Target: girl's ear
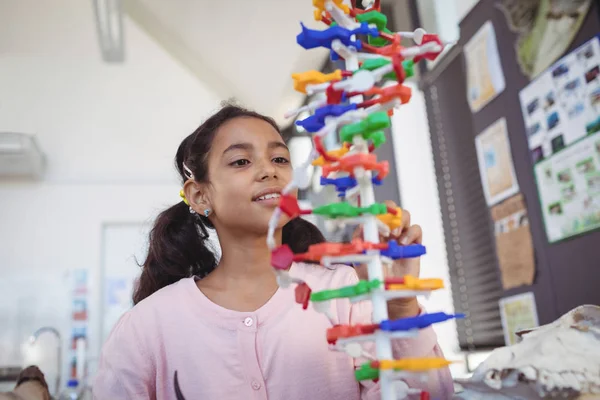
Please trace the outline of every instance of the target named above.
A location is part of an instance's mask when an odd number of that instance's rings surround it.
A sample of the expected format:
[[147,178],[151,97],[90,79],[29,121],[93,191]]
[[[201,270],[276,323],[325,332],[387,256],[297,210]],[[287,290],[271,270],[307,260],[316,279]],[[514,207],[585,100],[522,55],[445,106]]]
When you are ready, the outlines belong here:
[[191,179],[186,181],[183,188],[185,195],[190,207],[200,215],[204,215],[204,210],[208,209],[212,209],[206,185],[201,184]]

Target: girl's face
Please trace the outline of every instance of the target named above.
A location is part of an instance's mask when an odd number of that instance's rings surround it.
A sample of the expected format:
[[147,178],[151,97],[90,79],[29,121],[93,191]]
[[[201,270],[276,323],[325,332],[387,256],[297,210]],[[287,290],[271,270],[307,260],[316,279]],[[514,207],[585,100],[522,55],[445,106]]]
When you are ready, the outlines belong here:
[[[224,227],[237,230],[252,231],[258,234],[265,234],[268,228],[268,222],[279,202],[279,194],[292,178],[292,169],[289,151],[278,131],[266,121],[250,117],[237,117],[223,124],[217,131],[208,156],[208,184],[205,191],[213,214],[211,218],[217,229]],[[286,223],[287,219],[281,218],[279,224],[280,228]]]

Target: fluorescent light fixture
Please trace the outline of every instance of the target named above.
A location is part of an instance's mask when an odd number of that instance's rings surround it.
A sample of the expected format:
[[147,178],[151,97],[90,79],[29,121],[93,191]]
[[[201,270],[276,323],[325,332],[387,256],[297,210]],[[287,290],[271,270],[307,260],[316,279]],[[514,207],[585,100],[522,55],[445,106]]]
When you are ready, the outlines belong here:
[[122,0],[93,0],[95,19],[98,37],[103,60],[110,63],[119,63],[123,62],[125,57],[124,52],[123,12],[122,7]]

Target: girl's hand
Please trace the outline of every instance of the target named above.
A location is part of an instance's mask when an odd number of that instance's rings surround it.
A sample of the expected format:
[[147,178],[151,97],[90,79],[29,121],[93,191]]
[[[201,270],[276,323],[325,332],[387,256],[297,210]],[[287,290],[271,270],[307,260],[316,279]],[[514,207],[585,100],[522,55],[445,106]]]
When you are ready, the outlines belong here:
[[[399,244],[403,245],[418,244],[422,244],[422,230],[420,226],[416,225],[411,225],[410,214],[407,210],[402,210],[402,226],[391,232],[389,237],[384,237],[380,236],[380,242],[386,243],[390,240],[397,240]],[[390,319],[414,316],[419,314],[419,306],[415,297],[390,300],[388,303],[388,308],[390,312]],[[384,275],[391,276],[401,277],[407,275],[418,277],[420,273],[420,258],[411,258],[405,259],[395,260],[391,268],[384,268]],[[356,267],[357,276],[362,280],[368,280],[367,264]],[[354,233],[353,238],[362,238],[362,227],[359,227]],[[398,207],[393,201],[385,201],[386,205],[393,208]]]

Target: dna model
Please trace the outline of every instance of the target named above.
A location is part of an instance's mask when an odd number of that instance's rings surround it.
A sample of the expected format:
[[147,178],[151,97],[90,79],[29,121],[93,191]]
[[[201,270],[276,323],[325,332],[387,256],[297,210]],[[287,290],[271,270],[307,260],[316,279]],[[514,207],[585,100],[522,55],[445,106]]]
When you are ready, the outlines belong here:
[[[404,246],[395,241],[380,243],[380,234],[385,237],[402,224],[402,210],[375,201],[374,186],[382,184],[389,171],[389,162],[378,160],[374,150],[386,142],[384,129],[389,127],[394,107],[407,103],[411,97],[411,88],[403,84],[406,78],[413,76],[415,64],[424,59],[435,60],[445,47],[437,35],[426,33],[423,29],[394,33],[387,29],[387,17],[381,13],[379,1],[374,1],[365,9],[358,8],[353,0],[350,8],[340,0],[313,0],[315,19],[329,26],[323,31],[308,29],[302,24],[302,31],[297,37],[297,43],[305,49],[329,48],[332,60],[343,60],[346,67],[327,74],[315,71],[292,74],[294,89],[307,95],[320,94],[320,98],[286,114],[289,119],[307,111],[313,114],[295,123],[312,134],[314,147],[307,161],[294,169],[293,178],[281,194],[280,203],[270,219],[268,241],[272,254],[271,260],[279,285],[285,288],[294,284],[296,301],[306,309],[310,303],[315,310],[330,317],[331,300],[348,297],[351,302],[372,301],[373,323],[369,325],[333,325],[324,335],[333,350],[343,351],[355,358],[363,357],[364,353],[361,343],[374,341],[376,353],[374,360],[364,363],[355,372],[357,380],[374,380],[380,383],[382,400],[394,400],[418,393],[421,399],[429,399],[429,394],[421,390],[408,388],[400,379],[414,373],[425,377],[428,370],[445,367],[450,363],[442,358],[393,359],[392,339],[416,337],[420,329],[460,316],[441,313],[422,314],[417,317],[389,320],[387,300],[405,297],[424,296],[443,287],[442,279],[421,279],[410,276],[386,276],[385,269],[398,259],[423,256],[427,250],[420,244]],[[311,214],[343,224],[362,225],[362,238],[346,243],[321,243],[310,246],[307,252],[295,255],[287,245],[277,246],[273,236],[279,220],[284,213],[290,218]],[[342,263],[367,264],[368,280],[362,280],[356,285],[315,292],[303,281],[290,275],[288,271],[292,263],[301,261],[320,262],[324,267]],[[308,171],[311,164],[322,168],[321,185],[334,185],[341,201],[306,210],[301,208],[293,193],[295,189],[308,189],[311,179]],[[323,139],[327,136],[338,134],[342,145],[340,149],[326,150]],[[406,47],[401,44],[402,39],[412,40],[414,44]],[[366,43],[357,38],[357,34],[366,37]]]

